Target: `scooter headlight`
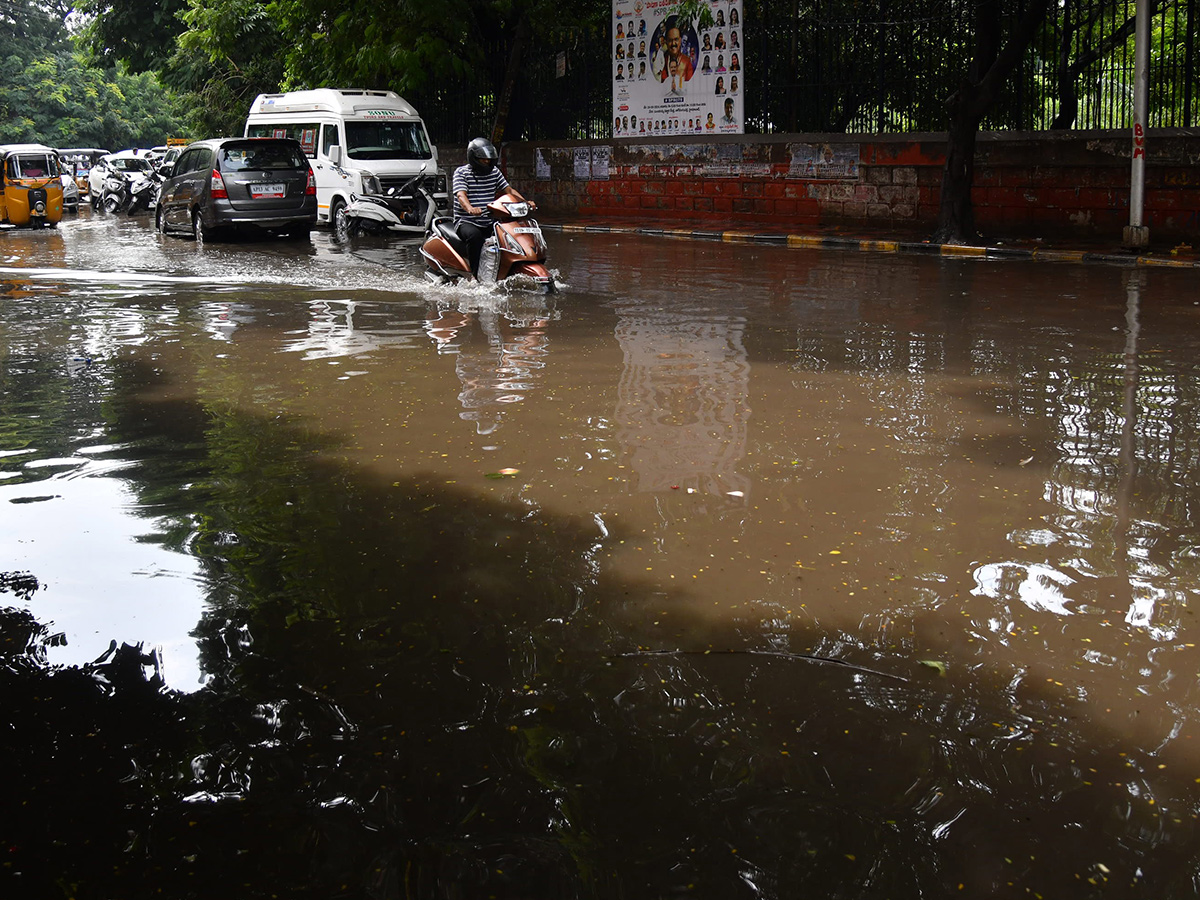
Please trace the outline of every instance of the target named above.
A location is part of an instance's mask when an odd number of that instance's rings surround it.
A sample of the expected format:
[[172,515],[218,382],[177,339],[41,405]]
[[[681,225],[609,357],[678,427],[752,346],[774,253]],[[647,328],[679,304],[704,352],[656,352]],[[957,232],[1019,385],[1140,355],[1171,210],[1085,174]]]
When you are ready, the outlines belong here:
[[506,208],[509,214],[515,218],[522,218],[529,215],[529,206],[527,202],[511,202],[506,204]]

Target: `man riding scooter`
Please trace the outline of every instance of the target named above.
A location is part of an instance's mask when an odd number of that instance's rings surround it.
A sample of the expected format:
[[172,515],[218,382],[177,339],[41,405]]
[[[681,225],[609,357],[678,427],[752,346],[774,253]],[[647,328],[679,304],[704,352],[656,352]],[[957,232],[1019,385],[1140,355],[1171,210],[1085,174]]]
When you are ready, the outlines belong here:
[[467,148],[467,164],[456,169],[453,176],[452,188],[455,198],[453,217],[456,232],[467,246],[472,273],[477,274],[482,248],[486,239],[493,234],[493,220],[485,207],[505,192],[518,201],[528,202],[531,210],[537,205],[525,199],[510,185],[498,166],[498,152],[491,142],[481,137],[471,141]]

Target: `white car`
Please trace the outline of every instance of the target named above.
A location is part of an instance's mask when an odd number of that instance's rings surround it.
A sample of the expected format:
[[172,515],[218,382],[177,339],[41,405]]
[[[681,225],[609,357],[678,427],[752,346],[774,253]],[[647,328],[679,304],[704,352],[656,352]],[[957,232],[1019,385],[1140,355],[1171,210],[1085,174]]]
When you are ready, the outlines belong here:
[[149,173],[155,169],[143,150],[126,150],[102,157],[91,169],[88,176],[93,209],[98,207],[105,177],[111,171],[133,172],[138,171]]
[[142,152],[151,162],[155,168],[159,167],[168,150],[167,145],[159,145]]
[[160,171],[167,166],[173,165],[183,151],[184,147],[180,146],[172,146],[167,149],[165,154],[158,163],[158,167]]
[[79,190],[72,175],[64,173],[60,177],[63,188],[63,204],[64,210],[68,210],[74,212],[78,212],[80,203],[80,199]]

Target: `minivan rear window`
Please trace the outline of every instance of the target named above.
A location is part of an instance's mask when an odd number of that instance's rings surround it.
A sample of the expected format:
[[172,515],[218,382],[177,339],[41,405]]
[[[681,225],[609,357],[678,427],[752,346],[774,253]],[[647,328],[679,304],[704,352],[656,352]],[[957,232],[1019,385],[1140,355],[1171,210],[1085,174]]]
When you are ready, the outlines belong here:
[[303,153],[296,144],[265,140],[226,144],[220,150],[220,169],[226,172],[235,172],[249,169],[258,170],[282,170],[307,169],[308,163]]

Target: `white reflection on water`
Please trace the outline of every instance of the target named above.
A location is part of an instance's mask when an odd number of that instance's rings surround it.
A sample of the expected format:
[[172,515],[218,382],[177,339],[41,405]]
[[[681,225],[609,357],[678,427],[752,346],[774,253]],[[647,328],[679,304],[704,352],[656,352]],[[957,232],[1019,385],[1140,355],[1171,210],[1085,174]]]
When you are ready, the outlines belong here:
[[188,636],[202,615],[204,592],[196,560],[138,538],[152,530],[151,523],[135,514],[136,501],[122,481],[105,477],[73,477],[0,485],[0,508],[10,510],[19,503],[20,515],[0,515],[0,547],[4,548],[5,568],[30,572],[41,581],[41,588],[25,606],[38,620],[66,634],[67,645],[48,649],[49,660],[56,664],[80,664],[94,660],[107,649],[111,640],[162,648],[165,679],[170,687],[186,691],[198,688],[201,678],[196,645]]
[[1064,616],[1074,614],[1067,607],[1068,600],[1063,590],[1074,583],[1074,579],[1047,565],[1038,563],[1028,565],[1015,562],[987,563],[977,568],[973,574],[976,585],[973,594],[997,600],[1017,599],[1032,610],[1048,612]]

